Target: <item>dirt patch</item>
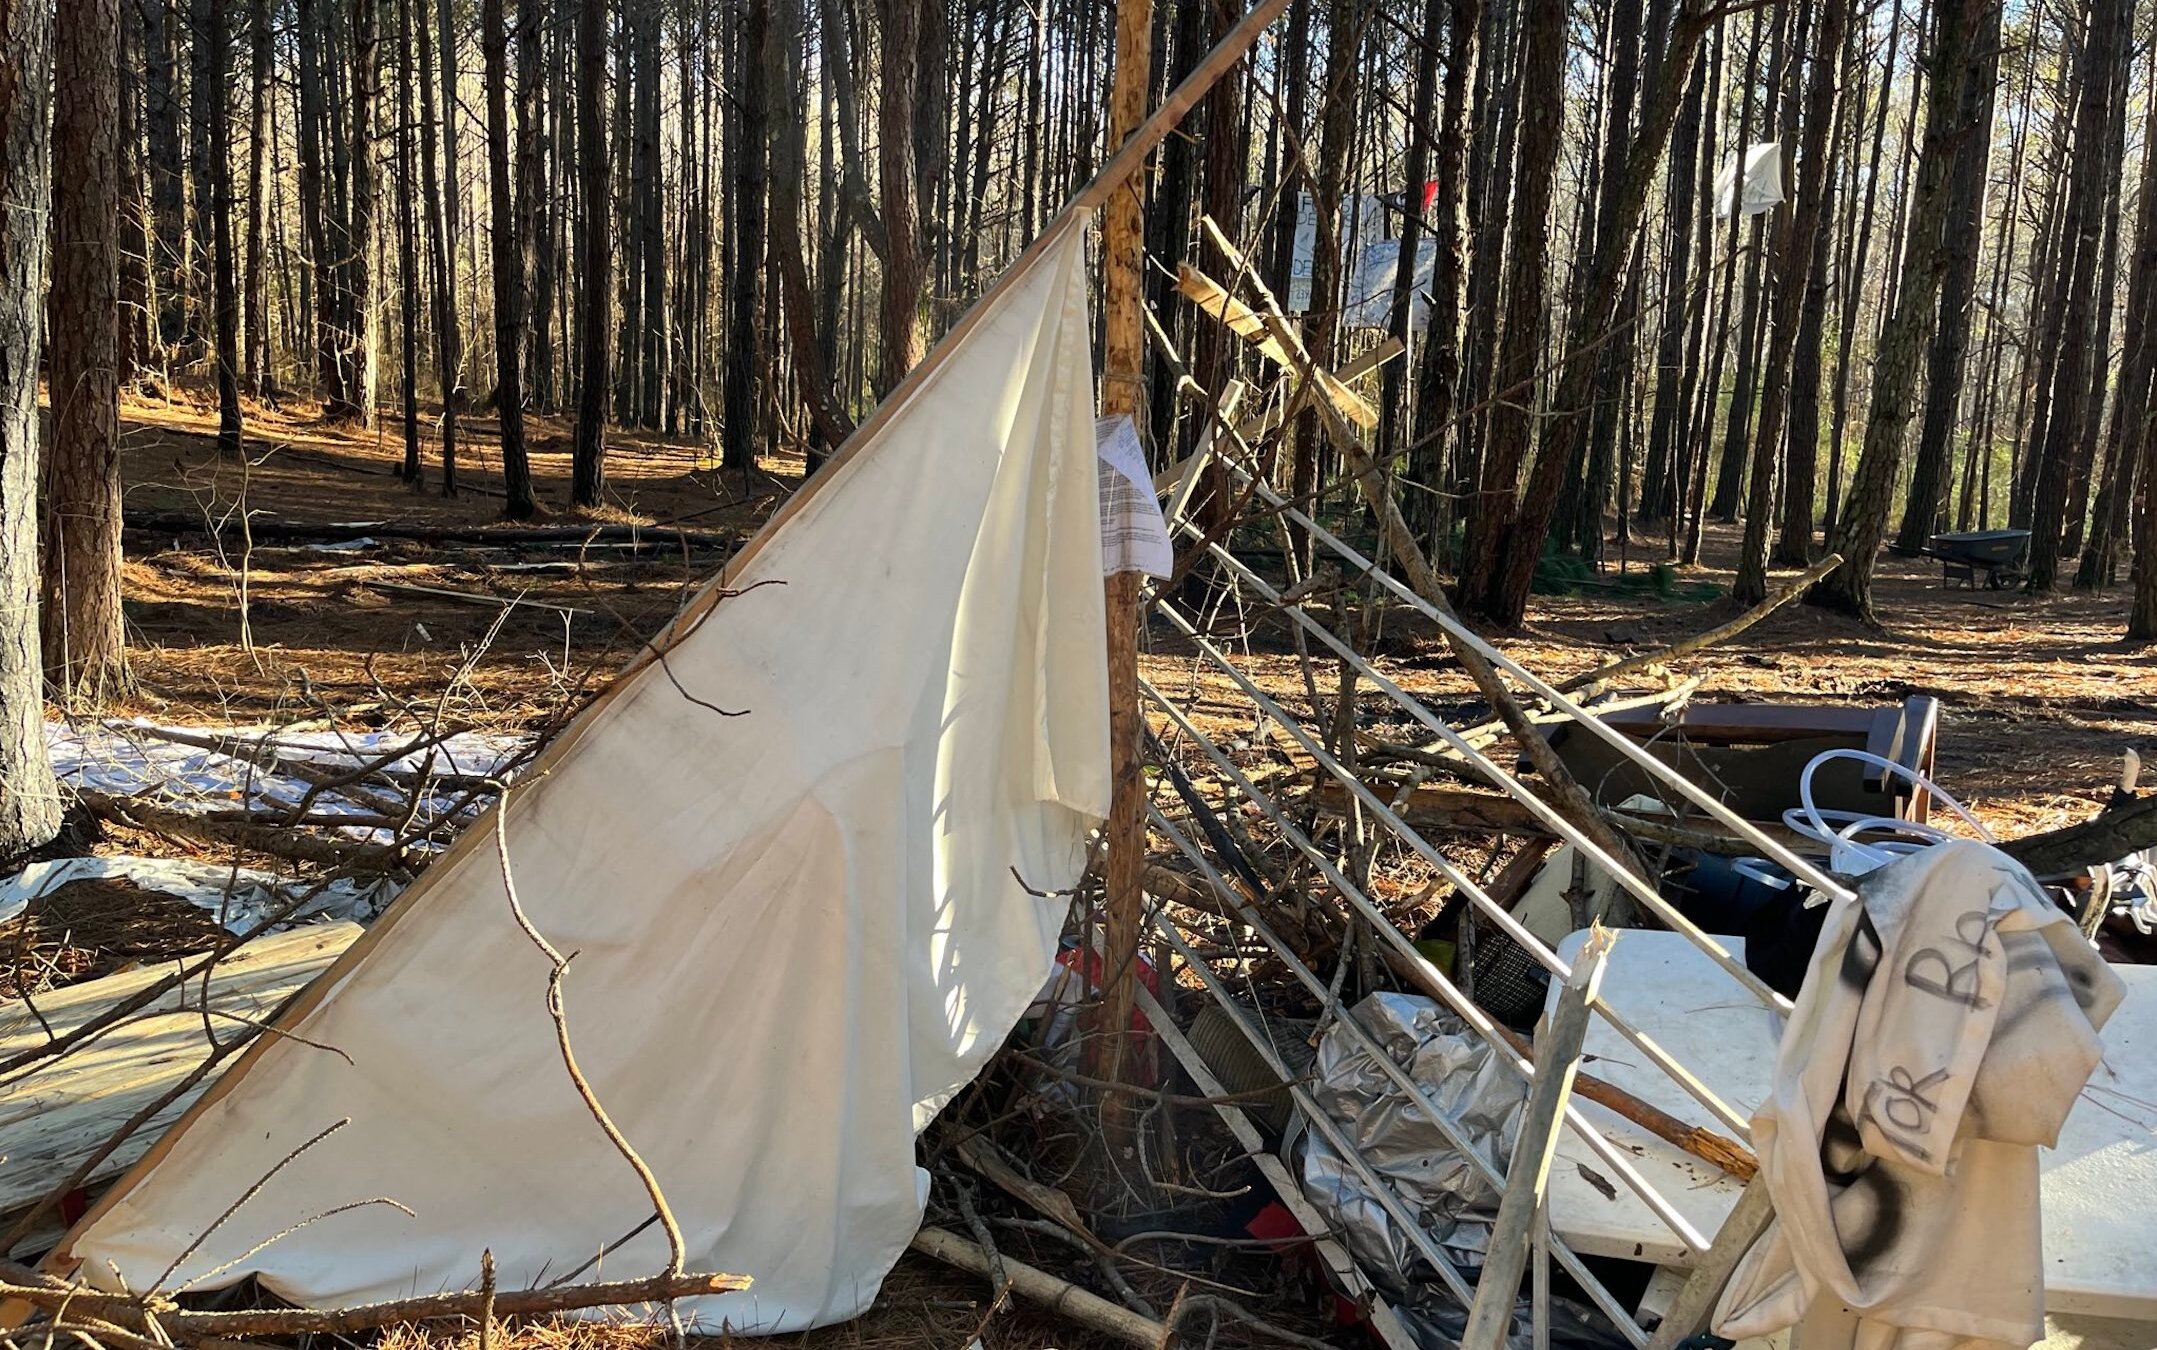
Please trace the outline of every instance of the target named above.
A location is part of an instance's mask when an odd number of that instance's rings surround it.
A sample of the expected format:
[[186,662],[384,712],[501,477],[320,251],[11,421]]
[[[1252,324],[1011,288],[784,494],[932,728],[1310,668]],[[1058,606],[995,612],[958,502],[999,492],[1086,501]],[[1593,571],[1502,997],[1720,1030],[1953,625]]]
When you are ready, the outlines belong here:
[[117,879],[98,878],[72,882],[31,903],[20,916],[0,927],[0,998],[34,997],[47,990],[112,974],[146,963],[154,963],[213,950],[227,937],[212,914],[188,902]]

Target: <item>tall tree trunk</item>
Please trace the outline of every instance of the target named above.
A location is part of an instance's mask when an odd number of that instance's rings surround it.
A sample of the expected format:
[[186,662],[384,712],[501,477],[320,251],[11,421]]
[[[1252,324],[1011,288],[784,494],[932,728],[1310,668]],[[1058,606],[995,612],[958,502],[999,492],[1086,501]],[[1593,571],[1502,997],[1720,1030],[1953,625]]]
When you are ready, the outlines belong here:
[[188,167],[190,201],[195,228],[190,232],[187,265],[192,278],[191,299],[182,339],[187,364],[214,358],[212,335],[214,327],[214,202],[217,178],[214,143],[226,122],[228,93],[218,72],[224,62],[221,45],[211,39],[212,29],[225,27],[224,0],[192,0],[189,17],[188,105],[189,123]]
[[296,83],[298,192],[307,265],[304,275],[308,314],[303,317],[308,331],[316,389],[326,397],[335,381],[335,324],[330,297],[334,287],[334,268],[330,261],[325,163],[322,130],[322,0],[296,0],[298,75]]
[[[531,297],[524,368],[526,401],[535,411],[551,413],[559,407],[555,374],[556,342],[557,272],[561,213],[557,190],[560,163],[560,116],[564,102],[560,66],[561,26],[549,22],[562,14],[559,0],[520,0],[520,25],[530,33],[531,52],[519,45],[520,115],[529,113],[535,126],[529,167],[520,162],[519,185],[532,253]],[[551,26],[555,30],[553,50],[542,48],[541,37]],[[534,94],[523,93],[527,58]]]
[[[1456,433],[1449,496],[1466,522],[1479,503],[1492,409],[1506,250],[1506,236],[1513,209],[1511,189],[1520,117],[1520,0],[1491,0],[1485,5],[1474,122],[1485,129],[1470,167],[1468,198],[1472,202],[1474,241],[1464,313],[1462,401],[1475,410]],[[1463,569],[1468,565],[1464,530]]]
[[[1243,202],[1250,140],[1243,119],[1244,66],[1239,65],[1222,76],[1202,103],[1205,119],[1202,202],[1204,212],[1240,243],[1243,232]],[[1193,357],[1193,376],[1203,391],[1209,407],[1217,405],[1235,371],[1236,347],[1224,325],[1209,321],[1199,325]],[[1232,507],[1228,477],[1218,458],[1208,462],[1194,505],[1195,518],[1208,530],[1226,527]],[[1212,7],[1211,41],[1218,43],[1238,17],[1231,8]],[[1411,190],[1411,203],[1420,203]]]
[[[1352,0],[1332,0],[1327,13],[1327,53],[1316,146],[1302,145],[1302,153],[1316,153],[1309,204],[1315,226],[1310,287],[1302,320],[1303,342],[1317,369],[1331,370],[1336,362],[1349,243],[1342,235],[1343,207],[1357,117],[1355,77],[1364,13]],[[1308,410],[1296,420],[1287,444],[1291,462],[1292,497],[1300,501],[1315,500],[1323,475],[1322,439],[1315,410]],[[1308,572],[1310,540],[1299,530],[1296,535]]]
[[[2086,425],[2093,333],[2101,328],[2093,311],[2103,223],[2103,203],[2110,186],[2104,181],[2104,152],[2111,119],[2111,99],[2125,96],[2123,70],[2130,7],[2125,0],[2094,0],[2088,12],[2080,78],[2082,87],[2064,216],[2063,239],[2068,242],[2060,354],[2054,375],[2051,420],[2041,445],[2033,441],[2037,483],[2033,514],[2028,589],[2038,594],[2052,589],[2058,572],[2072,466]],[[2095,371],[2101,377],[2105,363],[2099,359]]]
[[2047,194],[2030,263],[2029,292],[2041,325],[2035,347],[2025,347],[2022,379],[2030,409],[2027,423],[2017,441],[2010,505],[2010,526],[2028,528],[2034,511],[2041,455],[2033,451],[2044,442],[2049,431],[2056,364],[2065,331],[2062,295],[2073,241],[2064,227],[2070,177],[2068,129],[2074,125],[2074,78],[2081,65],[2063,50],[2056,62],[2055,100],[2062,113],[2053,119],[2047,157],[2056,170],[2047,175]]
[[[1876,115],[1873,125],[1862,207],[1856,216],[1849,260],[1844,271],[1845,280],[1832,400],[1829,460],[1824,505],[1825,530],[1832,536],[1840,519],[1846,432],[1849,403],[1849,377],[1856,348],[1858,320],[1863,308],[1863,280],[1868,270],[1876,202],[1890,98],[1885,95],[1894,82],[1898,46],[1902,31],[1902,0],[1891,0],[1889,29]],[[1860,80],[1861,90],[1872,82]]]
[[[434,49],[426,14],[417,23],[420,95],[423,122],[422,151],[423,198],[434,280],[432,311],[441,412],[443,496],[456,496],[457,423],[462,359],[456,292],[457,187],[456,182],[457,137],[455,129],[453,34],[450,25],[450,0],[440,0],[438,12],[442,47],[442,117],[437,122]],[[445,164],[437,166],[438,144]]]
[[54,37],[56,105],[52,131],[58,163],[68,166],[53,188],[51,328],[49,346],[53,434],[44,472],[44,655],[53,686],[64,697],[94,704],[125,678],[121,585],[121,487],[118,450],[118,225],[121,168],[119,99],[120,0],[71,0],[61,7]]
[[2143,434],[2140,476],[2142,487],[2136,518],[2134,589],[2127,634],[2129,639],[2144,642],[2157,640],[2157,488],[2157,435],[2146,421]]
[[256,398],[271,398],[269,327],[266,309],[267,281],[265,169],[273,45],[268,0],[252,0],[250,9],[251,79],[246,251],[243,304],[246,312],[244,360],[245,385]]
[[577,96],[578,162],[582,201],[580,225],[580,369],[579,408],[574,440],[572,498],[578,505],[597,506],[604,490],[605,424],[610,360],[608,346],[611,270],[608,149],[604,112],[604,84],[606,68],[606,0],[579,0],[577,19]]
[[878,162],[884,247],[881,360],[878,379],[879,393],[888,393],[921,358],[923,351],[920,314],[923,280],[918,221],[914,99],[916,50],[921,33],[923,0],[878,0],[882,16],[880,65],[882,86],[878,102]]
[[1515,526],[1520,476],[1533,440],[1533,382],[1542,352],[1547,283],[1548,216],[1560,146],[1565,87],[1567,8],[1560,0],[1527,0],[1523,8],[1522,48],[1515,94],[1519,133],[1503,332],[1493,381],[1500,396],[1490,413],[1488,439],[1477,492],[1469,510],[1461,576],[1464,608],[1485,618],[1499,618],[1505,540]]
[[380,83],[378,0],[350,0],[350,41],[347,101],[345,206],[340,257],[336,259],[342,326],[336,351],[337,373],[324,413],[331,419],[373,426],[376,383],[376,291],[373,254],[378,192],[375,146]]
[[2151,401],[2153,379],[2157,379],[2157,98],[2151,98],[2145,115],[2142,174],[2137,197],[2135,249],[2129,276],[2124,354],[2108,437],[2108,471],[2098,500],[2089,546],[2084,550],[2075,581],[2076,589],[2093,590],[2111,585],[2119,554],[2131,528],[2134,489]]
[[1569,323],[1557,388],[1544,426],[1535,464],[1511,530],[1497,541],[1503,552],[1503,569],[1489,576],[1475,609],[1507,626],[1518,626],[1525,614],[1535,568],[1559,495],[1560,479],[1572,461],[1598,366],[1597,344],[1607,333],[1620,298],[1625,270],[1703,37],[1720,20],[1720,10],[1697,11],[1681,9],[1652,88],[1648,90],[1622,178],[1614,184],[1591,271]]
[[2110,103],[2111,122],[2103,164],[2099,171],[2105,204],[2105,227],[2099,258],[2094,341],[2096,368],[2088,384],[2084,414],[2070,469],[2069,492],[2062,543],[2064,556],[2082,551],[2090,498],[2091,481],[2101,429],[2112,360],[2111,338],[2116,306],[2120,225],[2124,194],[2122,188],[2130,35],[2123,35],[2115,74],[2116,88]]
[[[756,415],[764,368],[758,325],[767,245],[765,223],[770,94],[762,55],[770,25],[769,0],[742,0],[740,43],[744,90],[739,113],[741,130],[733,156],[737,262],[728,282],[728,354],[723,395],[723,463],[747,476],[753,471],[757,445]],[[911,99],[898,108],[895,119],[911,127]],[[887,129],[893,115],[887,108]]]
[[[1576,549],[1584,559],[1600,557],[1602,511],[1609,492],[1609,467],[1622,397],[1620,385],[1628,382],[1634,358],[1634,330],[1627,313],[1637,302],[1641,247],[1636,237],[1626,275],[1623,309],[1615,315],[1618,326],[1597,356],[1586,433],[1574,441],[1571,463],[1561,485],[1553,541],[1560,550]],[[1598,181],[1592,197],[1584,193],[1581,233],[1576,245],[1573,281],[1576,304],[1578,287],[1591,272],[1600,230],[1611,222],[1633,126],[1634,104],[1641,76],[1644,16],[1636,5],[1614,7],[1609,24],[1609,48],[1599,160],[1593,165]],[[1665,6],[1658,4],[1652,13],[1657,41]],[[1596,229],[1589,229],[1587,201],[1594,201]]]
[[[1654,365],[1656,389],[1642,489],[1641,515],[1652,520],[1671,503],[1669,486],[1678,457],[1678,442],[1697,361],[1687,359],[1687,349],[1706,322],[1707,277],[1700,278],[1700,296],[1689,295],[1696,220],[1707,210],[1697,197],[1694,175],[1702,158],[1702,126],[1708,119],[1705,88],[1709,72],[1696,71],[1673,136],[1673,161],[1666,183],[1666,268]],[[1706,64],[1719,71],[1721,62]]]
[[[1831,185],[1823,198],[1791,365],[1789,431],[1781,500],[1781,522],[1772,562],[1785,567],[1805,567],[1811,563],[1820,424],[1824,343],[1834,250],[1834,216],[1837,194]],[[1848,99],[1838,96],[1829,141],[1831,159],[1839,154],[1847,161],[1850,147],[1845,138],[1856,124]],[[1846,77],[1862,70],[1865,24],[1845,24],[1844,50],[1833,57],[1843,63]]]
[[49,765],[41,692],[43,677],[38,621],[37,493],[39,472],[38,361],[49,224],[52,43],[51,6],[36,1],[0,5],[0,860],[50,841],[60,826],[60,797]]
[[617,344],[614,368],[614,419],[626,428],[637,424],[638,368],[643,355],[642,270],[645,265],[645,243],[636,206],[637,170],[634,131],[638,57],[643,45],[641,26],[647,22],[648,6],[632,4],[618,8],[618,44],[614,53],[615,80],[612,103],[612,150],[608,159],[612,170],[614,226],[620,245],[616,324]]
[[772,0],[760,52],[766,95],[777,99],[778,116],[770,121],[770,172],[771,250],[776,263],[790,349],[802,395],[823,450],[835,449],[853,430],[833,396],[817,326],[816,301],[812,298],[804,247],[806,226],[802,213],[802,190],[806,172],[806,79],[802,0]]
[[[1190,255],[1192,204],[1196,195],[1197,151],[1201,142],[1210,150],[1212,137],[1198,130],[1202,119],[1195,118],[1185,124],[1194,134],[1169,139],[1158,156],[1159,169],[1149,193],[1143,176],[1133,186],[1146,197],[1146,254],[1153,263],[1145,270],[1146,306],[1165,325],[1173,343],[1196,357],[1198,345],[1195,332],[1188,341],[1190,306],[1176,303],[1175,283],[1180,268]],[[1207,0],[1180,0],[1154,6],[1153,58],[1169,84],[1179,83],[1208,44]],[[1141,427],[1145,443],[1156,448],[1166,461],[1185,453],[1174,433],[1182,401],[1176,394],[1177,371],[1163,360],[1152,363],[1149,388],[1143,403],[1146,424]],[[1231,217],[1218,223],[1234,237],[1237,222]]]
[[701,155],[697,141],[697,42],[690,26],[690,5],[682,4],[675,30],[675,72],[675,133],[679,155],[679,210],[674,223],[682,243],[676,251],[673,282],[673,342],[667,354],[667,434],[681,432],[695,382],[693,353],[697,344],[697,321],[691,299],[697,288],[697,251],[702,241],[701,197],[697,196],[697,161]]
[[118,298],[120,310],[120,331],[116,356],[118,379],[123,386],[135,384],[151,364],[155,345],[150,270],[153,245],[144,186],[144,81],[139,74],[147,64],[146,38],[141,7],[135,0],[124,0],[120,62],[120,192]]
[[[1768,535],[1774,504],[1775,473],[1803,309],[1816,280],[1810,273],[1825,260],[1817,246],[1831,193],[1830,138],[1839,91],[1843,44],[1850,0],[1822,0],[1818,6],[1802,126],[1796,201],[1778,228],[1777,254],[1783,279],[1776,293],[1771,338],[1764,375],[1761,415],[1751,469],[1743,541],[1732,595],[1734,603],[1750,607],[1766,598]],[[1791,66],[1795,66],[1797,43],[1793,34]]]
[[398,232],[402,425],[405,454],[397,476],[415,485],[421,480],[421,461],[418,389],[419,300],[418,239],[414,197],[413,108],[413,0],[397,0],[397,111],[395,145],[397,173],[396,203]]
[[1940,286],[1948,262],[1942,248],[1942,231],[1949,212],[1949,181],[1960,148],[1970,141],[1962,92],[1972,54],[1998,47],[2002,0],[1940,0],[1936,14],[1924,139],[1902,246],[1903,276],[1893,311],[1883,329],[1874,362],[1874,378],[1863,447],[1846,506],[1830,537],[1830,549],[1843,555],[1845,563],[1811,588],[1807,601],[1873,620],[1872,581],[1886,525],[1912,404],[1919,361],[1935,317]]
[[[1419,251],[1423,235],[1423,187],[1429,167],[1434,116],[1438,103],[1438,38],[1450,0],[1425,0],[1422,27],[1423,39],[1417,46],[1410,109],[1405,130],[1407,146],[1393,290],[1388,311],[1388,332],[1406,346],[1412,341]],[[1378,450],[1380,463],[1391,464],[1412,431],[1409,372],[1413,363],[1406,354],[1382,368]]]
[[528,239],[519,228],[510,164],[512,135],[507,104],[508,58],[504,0],[482,0],[481,23],[487,110],[496,360],[496,407],[506,492],[503,516],[513,520],[529,519],[536,509],[524,438],[521,370],[525,317]]
[[542,41],[546,25],[545,0],[518,0],[516,15],[516,97],[515,226],[522,271],[520,279],[520,306],[519,389],[528,407],[534,400],[534,385],[542,380],[536,371],[547,352],[535,336],[544,334],[548,326],[547,297],[534,298],[533,273],[546,270],[540,259],[546,245],[542,227],[542,207],[547,197],[544,179],[545,101],[548,86]]
[[[1746,485],[1746,469],[1752,457],[1751,431],[1757,393],[1763,329],[1772,301],[1769,292],[1782,290],[1785,277],[1763,276],[1763,260],[1767,251],[1767,221],[1757,215],[1741,224],[1750,237],[1742,289],[1743,309],[1738,325],[1739,345],[1734,388],[1729,407],[1710,513],[1720,522],[1736,521]],[[1789,20],[1800,11],[1786,6],[1763,11],[1771,25],[1772,43],[1761,105],[1760,132],[1776,135],[1777,101],[1784,97],[1786,67],[1795,64],[1794,42],[1788,34]],[[1742,164],[1754,132],[1751,127],[1741,127],[1734,146]],[[1743,218],[1739,207],[1742,191],[1733,187],[1733,216]],[[1787,223],[1787,213],[1778,218]]]
[[[1281,149],[1273,194],[1272,232],[1268,245],[1268,283],[1277,296],[1287,297],[1297,229],[1299,193],[1311,190],[1301,157],[1292,146]],[[1311,12],[1316,0],[1293,0],[1288,13],[1288,26],[1277,73],[1277,84],[1285,85],[1285,122],[1295,136],[1302,136],[1308,126],[1309,70],[1311,55]]]
[[1444,556],[1438,538],[1447,525],[1445,465],[1448,461],[1461,377],[1461,312],[1466,271],[1464,206],[1470,90],[1476,74],[1480,0],[1452,0],[1448,7],[1445,74],[1434,170],[1435,189],[1429,215],[1435,237],[1429,318],[1419,379],[1415,445],[1411,451],[1410,478],[1434,491],[1415,494],[1416,522],[1431,543],[1432,556]]
[[[918,33],[914,48],[914,72],[911,86],[914,126],[912,147],[915,177],[914,201],[917,249],[920,253],[924,291],[934,274],[933,265],[947,252],[945,203],[949,177],[948,150],[950,89],[948,83],[950,59],[949,0],[917,0]],[[932,290],[925,298],[931,302],[925,313],[924,345],[945,326]]]
[[[670,343],[666,290],[667,265],[665,242],[663,169],[660,144],[661,24],[656,4],[645,5],[636,60],[638,68],[635,112],[636,228],[644,261],[641,273],[643,322],[636,408],[640,425],[659,426]],[[744,97],[763,102],[755,92],[744,90]],[[536,34],[533,61],[536,82]],[[523,0],[535,8],[537,0]]]
[[210,215],[210,250],[213,350],[219,409],[218,448],[221,454],[238,455],[242,448],[243,421],[240,403],[239,299],[236,272],[229,111],[225,105],[229,73],[230,36],[227,9],[222,0],[210,0],[205,31],[197,35],[208,49],[208,73],[217,94],[212,104],[207,150]]
[[156,244],[153,273],[157,302],[158,362],[170,363],[185,339],[189,301],[183,112],[177,70],[181,23],[173,10],[179,0],[139,0],[145,20],[145,82],[148,161],[151,184],[151,209]]

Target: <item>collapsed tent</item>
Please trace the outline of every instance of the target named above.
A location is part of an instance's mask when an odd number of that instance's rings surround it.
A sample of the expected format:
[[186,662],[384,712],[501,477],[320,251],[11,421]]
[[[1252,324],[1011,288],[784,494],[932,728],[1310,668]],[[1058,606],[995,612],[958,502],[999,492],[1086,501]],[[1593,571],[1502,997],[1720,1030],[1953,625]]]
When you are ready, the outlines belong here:
[[914,1164],[913,1135],[997,1048],[1048,972],[1068,902],[1040,895],[1074,884],[1109,796],[1107,704],[1083,218],[1074,212],[944,347],[936,360],[728,571],[724,600],[581,718],[500,809],[466,836],[311,992],[128,1177],[57,1255],[95,1285],[211,1289],[253,1275],[280,1297],[322,1307],[479,1285],[481,1251],[491,1249],[503,1289],[577,1278],[630,1278],[663,1269],[669,1253],[646,1192],[576,1093],[544,1006],[552,966],[515,922],[505,874],[537,929],[574,961],[564,987],[576,1057],[600,1100],[659,1179],[684,1230],[688,1269],[750,1275],[752,1288],[685,1307],[705,1327],[777,1331],[842,1320],[863,1311],[920,1221],[927,1181]]

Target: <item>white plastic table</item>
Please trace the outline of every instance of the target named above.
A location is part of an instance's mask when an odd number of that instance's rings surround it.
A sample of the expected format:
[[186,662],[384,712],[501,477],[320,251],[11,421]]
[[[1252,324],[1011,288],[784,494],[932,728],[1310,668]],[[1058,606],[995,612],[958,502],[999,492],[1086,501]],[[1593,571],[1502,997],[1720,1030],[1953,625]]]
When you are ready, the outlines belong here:
[[[2115,966],[2128,994],[2104,1030],[2105,1058],[2064,1126],[2058,1148],[2040,1151],[2048,1312],[2157,1321],[2157,967]],[[1766,1096],[1772,1075],[1780,1024],[1738,982],[1678,934],[1634,929],[1620,934],[1603,978],[1600,997],[1736,1109],[1748,1116]],[[1565,1132],[1552,1167],[1548,1201],[1553,1226],[1576,1252],[1685,1267],[1692,1256],[1624,1183],[1608,1172],[1570,1130]],[[1576,1094],[1576,1103],[1698,1231],[1711,1239],[1743,1189],[1736,1181]],[[1690,1123],[1719,1128],[1702,1107],[1599,1017],[1591,1022],[1582,1068]],[[1559,949],[1569,962],[1585,934],[1575,933]],[[1742,960],[1742,939],[1722,941]]]

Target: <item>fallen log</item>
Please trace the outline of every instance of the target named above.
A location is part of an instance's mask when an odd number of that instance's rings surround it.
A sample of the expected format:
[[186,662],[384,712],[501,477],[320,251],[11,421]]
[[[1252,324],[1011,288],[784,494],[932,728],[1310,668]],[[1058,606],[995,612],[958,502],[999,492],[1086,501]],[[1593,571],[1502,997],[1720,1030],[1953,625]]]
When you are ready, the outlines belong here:
[[1778,591],[1747,611],[1724,623],[1656,651],[1626,657],[1560,682],[1556,687],[1563,694],[1680,658],[1738,636],[1802,594],[1842,563],[1841,554],[1830,553]]
[[729,550],[743,541],[740,535],[722,531],[686,530],[678,527],[605,524],[570,526],[463,526],[384,521],[314,522],[255,516],[243,524],[238,518],[216,518],[188,512],[126,511],[123,517],[125,528],[173,534],[245,535],[258,542],[339,542],[363,536],[434,543],[457,543],[509,546],[524,544],[570,544],[593,541],[648,543],[655,546]]
[[180,1309],[166,1300],[144,1301],[128,1295],[96,1291],[59,1281],[12,1263],[0,1262],[0,1298],[42,1309],[75,1311],[137,1331],[193,1339],[302,1335],[348,1335],[391,1325],[475,1315],[490,1296],[495,1317],[537,1316],[596,1307],[633,1306],[672,1302],[683,1298],[741,1291],[750,1287],[750,1278],[725,1274],[660,1275],[641,1279],[488,1293],[478,1290],[427,1295],[342,1308],[203,1311]]
[[[1143,1316],[1069,1282],[1007,1256],[1001,1256],[1001,1268],[1009,1290],[1090,1329],[1123,1342],[1153,1350],[1167,1342],[1169,1325]],[[942,1229],[922,1228],[910,1243],[912,1250],[979,1277],[994,1280],[996,1263],[979,1245]]]
[[2131,853],[2157,847],[2157,796],[2141,798],[2104,812],[2089,820],[2062,828],[2001,843],[1999,849],[2020,861],[2036,876],[2056,876],[2120,859]]
[[362,580],[358,584],[364,588],[390,594],[411,595],[497,609],[507,609],[521,606],[547,609],[573,616],[590,616],[591,610],[523,596],[501,596],[377,580]]
[[89,790],[77,790],[78,800],[97,817],[184,841],[234,847],[294,861],[359,870],[392,871],[405,869],[414,861],[402,846],[364,844],[310,834],[293,829],[243,821],[213,819],[148,803],[138,798],[122,797]]

